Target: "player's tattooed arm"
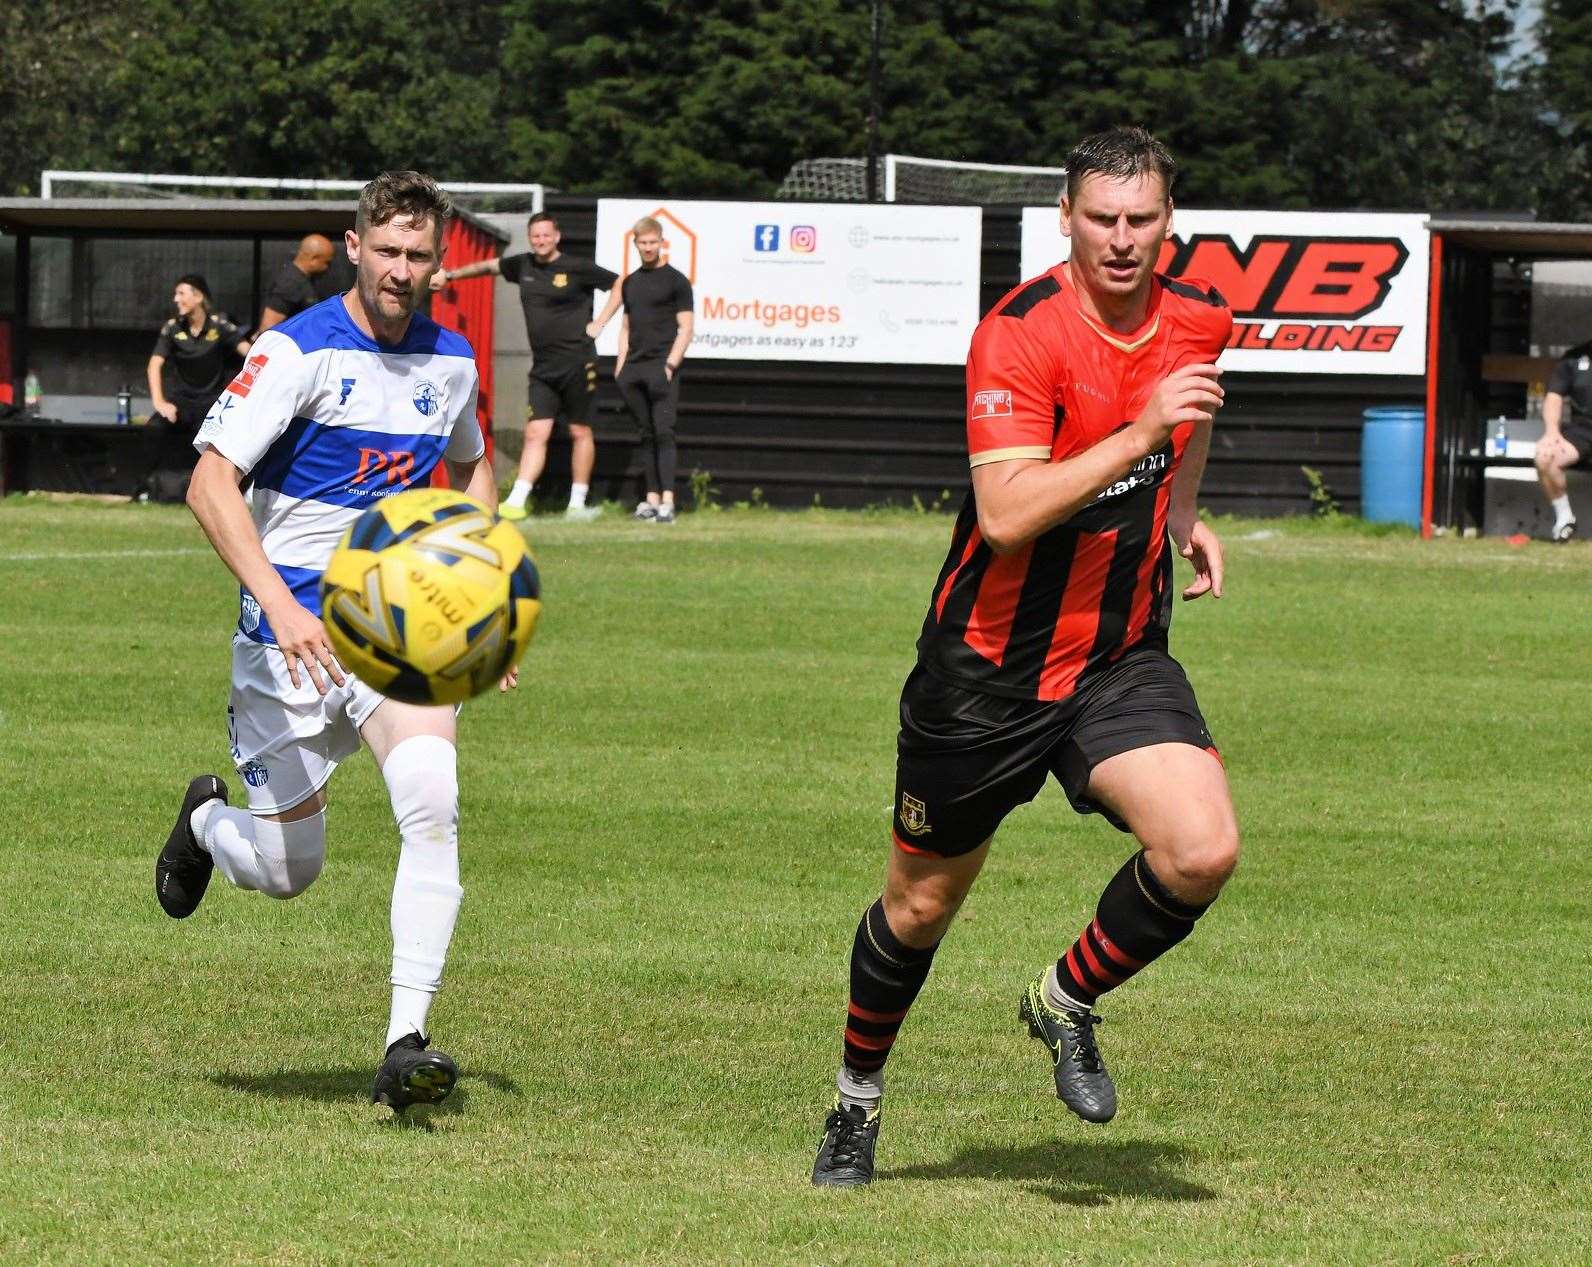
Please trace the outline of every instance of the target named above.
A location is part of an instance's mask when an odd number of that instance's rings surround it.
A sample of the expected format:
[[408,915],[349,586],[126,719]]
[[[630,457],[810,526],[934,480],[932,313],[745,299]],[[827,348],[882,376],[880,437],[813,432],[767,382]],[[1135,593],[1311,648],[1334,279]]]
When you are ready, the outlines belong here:
[[302,685],[301,672],[306,673],[321,695],[328,690],[327,680],[341,686],[345,679],[331,648],[321,621],[299,603],[265,555],[261,541],[239,488],[243,472],[212,448],[200,455],[190,482],[187,503],[218,555],[242,585],[258,601],[286,661],[293,686]]

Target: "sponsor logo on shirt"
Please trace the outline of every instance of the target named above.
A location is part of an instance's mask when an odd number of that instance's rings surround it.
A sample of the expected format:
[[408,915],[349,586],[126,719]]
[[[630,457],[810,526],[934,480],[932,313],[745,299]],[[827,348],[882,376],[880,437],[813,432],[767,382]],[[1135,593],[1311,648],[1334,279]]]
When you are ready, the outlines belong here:
[[341,379],[341,389],[338,403],[341,405],[345,404],[357,380],[352,377],[346,377]]
[[975,392],[973,400],[972,418],[976,419],[1012,416],[1012,393],[1008,390],[985,389]]
[[429,417],[437,412],[441,406],[441,394],[436,385],[428,380],[422,380],[414,387],[413,401],[414,407],[424,416]]
[[227,387],[225,391],[240,397],[247,397],[260,374],[270,359],[266,354],[259,354],[249,357],[243,369]]
[[386,484],[399,484],[406,487],[414,477],[415,452],[402,450],[390,451],[360,447],[359,452],[359,466],[350,483],[350,487],[361,484],[367,479],[386,471]]
[[1163,450],[1149,455],[1134,466],[1127,476],[1106,488],[1095,498],[1097,502],[1122,496],[1140,487],[1155,485],[1169,466],[1169,453]]

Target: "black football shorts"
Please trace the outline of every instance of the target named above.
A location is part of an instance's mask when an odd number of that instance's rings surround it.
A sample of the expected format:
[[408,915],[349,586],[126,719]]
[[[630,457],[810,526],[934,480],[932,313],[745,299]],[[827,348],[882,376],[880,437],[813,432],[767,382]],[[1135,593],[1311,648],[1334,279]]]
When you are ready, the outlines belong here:
[[568,424],[590,425],[597,386],[597,362],[587,360],[562,369],[552,368],[539,372],[533,368],[529,380],[529,403],[528,420],[551,419]]
[[1576,451],[1578,460],[1573,469],[1586,469],[1592,466],[1592,427],[1579,423],[1567,423],[1561,427],[1561,433]]
[[1182,666],[1158,645],[1140,645],[1064,701],[1041,701],[986,694],[940,680],[919,665],[909,675],[901,696],[893,830],[896,843],[906,851],[952,857],[967,853],[987,840],[1010,811],[1037,796],[1048,774],[1055,775],[1077,813],[1101,813],[1122,831],[1128,829],[1113,813],[1088,798],[1086,789],[1094,765],[1129,750],[1170,742],[1188,743],[1218,754]]

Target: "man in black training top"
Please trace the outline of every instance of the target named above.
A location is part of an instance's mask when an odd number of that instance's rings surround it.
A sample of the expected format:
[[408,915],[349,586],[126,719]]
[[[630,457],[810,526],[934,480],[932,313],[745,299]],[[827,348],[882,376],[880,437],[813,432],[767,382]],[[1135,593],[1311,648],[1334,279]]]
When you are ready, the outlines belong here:
[[220,394],[239,357],[247,356],[250,345],[233,322],[213,311],[208,285],[202,274],[188,274],[176,280],[172,301],[178,315],[162,324],[145,372],[157,423],[162,432],[153,470],[181,474],[169,493],[156,492],[156,497],[178,497],[195,460],[191,444],[209,409]]
[[[597,385],[597,357],[594,340],[619,303],[613,292],[618,275],[589,260],[564,254],[559,250],[561,235],[554,216],[539,211],[527,222],[530,252],[485,260],[437,273],[431,285],[438,290],[451,281],[495,274],[519,286],[532,355],[526,428],[516,481],[498,511],[504,519],[524,519],[531,488],[544,470],[548,442],[556,421],[563,421],[570,431],[572,484],[565,518],[580,520],[595,519],[601,509],[585,505],[596,456],[591,420]],[[602,316],[594,321],[591,315],[592,294],[599,289],[611,292]]]
[[326,296],[317,290],[315,279],[322,277],[331,266],[334,256],[333,245],[329,239],[319,234],[310,234],[302,238],[294,257],[283,264],[274,276],[263,298],[261,315],[255,334],[263,332],[317,303]]
[[1571,469],[1592,469],[1592,341],[1569,348],[1556,364],[1548,382],[1542,410],[1544,433],[1536,446],[1535,457],[1540,484],[1554,514],[1553,541],[1564,544],[1577,533],[1577,522],[1570,502],[1566,472]]
[[632,229],[641,266],[622,280],[620,295],[625,314],[615,372],[617,385],[641,432],[645,495],[634,511],[635,519],[660,523],[675,522],[674,489],[676,458],[675,424],[679,392],[679,372],[693,333],[693,292],[688,278],[661,259],[662,230],[658,220],[645,216]]

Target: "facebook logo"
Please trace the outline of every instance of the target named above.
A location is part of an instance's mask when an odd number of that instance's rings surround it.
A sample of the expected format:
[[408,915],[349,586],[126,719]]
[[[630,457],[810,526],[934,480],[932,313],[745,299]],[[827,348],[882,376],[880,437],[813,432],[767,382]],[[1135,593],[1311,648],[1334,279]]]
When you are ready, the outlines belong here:
[[754,236],[754,249],[759,252],[770,252],[777,251],[779,247],[780,233],[779,226],[771,224],[760,224],[755,227]]

